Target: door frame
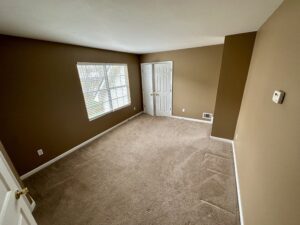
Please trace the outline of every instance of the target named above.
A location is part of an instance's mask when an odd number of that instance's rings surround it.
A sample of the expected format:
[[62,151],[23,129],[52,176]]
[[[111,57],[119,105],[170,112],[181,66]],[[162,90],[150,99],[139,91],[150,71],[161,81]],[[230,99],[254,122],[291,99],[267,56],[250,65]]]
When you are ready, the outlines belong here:
[[[152,68],[152,84],[153,88],[155,89],[155,83],[154,68],[154,64],[165,64],[167,63],[171,65],[171,90],[172,88],[171,95],[171,109],[170,116],[168,117],[172,117],[173,113],[173,62],[172,60],[169,60],[165,61],[159,61],[147,62],[141,63],[141,68],[142,66],[142,65],[151,64]],[[156,111],[155,98],[153,97],[154,114],[155,117],[156,115]],[[156,91],[154,89],[154,92]],[[140,75],[142,76],[142,74]],[[142,79],[142,77],[140,78]]]

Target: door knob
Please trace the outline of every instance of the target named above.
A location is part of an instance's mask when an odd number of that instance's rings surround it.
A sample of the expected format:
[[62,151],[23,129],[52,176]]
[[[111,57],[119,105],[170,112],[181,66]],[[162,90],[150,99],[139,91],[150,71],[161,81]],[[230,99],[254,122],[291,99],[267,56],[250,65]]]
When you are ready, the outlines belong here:
[[24,188],[20,190],[17,190],[15,193],[15,198],[18,199],[22,196],[20,195],[26,195],[29,191],[27,187]]

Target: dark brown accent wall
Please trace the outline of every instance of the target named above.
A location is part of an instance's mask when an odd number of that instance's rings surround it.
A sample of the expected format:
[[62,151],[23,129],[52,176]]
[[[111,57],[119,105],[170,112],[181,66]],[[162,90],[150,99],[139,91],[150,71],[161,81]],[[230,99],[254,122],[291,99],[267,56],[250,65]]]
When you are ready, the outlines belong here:
[[245,83],[247,78],[251,57],[255,40],[256,32],[249,33],[246,33],[234,35],[226,36],[225,39],[222,62],[218,87],[215,109],[214,120],[212,130],[212,136],[229,139],[233,139],[241,103],[243,95]]
[[[300,0],[285,0],[278,9],[261,28],[257,34],[243,99],[236,131],[235,143],[237,167],[239,175],[242,205],[245,225],[300,225],[300,117],[300,28],[299,24],[300,18]],[[287,92],[283,104],[275,104],[272,100],[273,91],[278,89]]]
[[[21,175],[31,170],[109,128],[141,111],[142,107],[140,69],[138,55],[103,50],[36,40],[0,35],[0,66],[1,70],[0,85],[1,114],[0,119],[0,138],[16,168],[19,174]],[[88,119],[76,66],[76,62],[128,63],[131,100],[132,105],[89,122]],[[44,155],[39,157],[36,151],[41,148],[44,150]],[[136,110],[132,109],[135,105]]]
[[[20,178],[20,177],[14,166],[3,145],[1,141],[0,142],[0,152],[3,154],[4,158],[8,165],[15,177],[20,186],[23,188],[25,187],[24,184]],[[28,193],[26,196],[26,197],[31,205],[32,202],[32,199]]]
[[[202,119],[202,112],[208,112],[213,113],[214,109],[221,63],[222,57],[223,45],[211,46],[194,48],[147,54],[141,56],[141,63],[148,62],[173,61],[173,115],[178,116]],[[181,112],[184,107],[185,112]]]

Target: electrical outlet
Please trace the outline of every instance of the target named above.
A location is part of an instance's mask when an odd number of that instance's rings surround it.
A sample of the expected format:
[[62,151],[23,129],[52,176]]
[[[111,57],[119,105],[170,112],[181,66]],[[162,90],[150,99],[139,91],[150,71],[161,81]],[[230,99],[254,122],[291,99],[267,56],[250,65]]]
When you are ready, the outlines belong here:
[[185,108],[182,108],[182,112],[185,112]]
[[37,150],[37,154],[40,156],[42,156],[44,153],[42,149],[38,149],[40,150]]
[[136,109],[135,105],[133,108],[134,112]]

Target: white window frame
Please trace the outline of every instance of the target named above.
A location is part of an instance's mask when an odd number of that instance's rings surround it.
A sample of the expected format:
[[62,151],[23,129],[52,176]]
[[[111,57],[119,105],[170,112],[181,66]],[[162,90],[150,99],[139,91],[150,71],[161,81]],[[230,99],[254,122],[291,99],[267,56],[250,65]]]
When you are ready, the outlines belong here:
[[[108,114],[122,109],[127,107],[131,105],[131,101],[130,86],[129,77],[128,64],[120,63],[102,63],[82,62],[77,62],[76,67],[78,74],[78,76],[80,83],[85,104],[86,111],[89,121],[92,121],[96,119],[104,116]],[[88,110],[87,105],[85,101],[84,93],[82,85],[80,78],[80,74],[77,65],[100,65],[104,66],[104,74],[106,81],[109,99],[110,106],[111,110],[100,115],[89,118]],[[118,87],[109,88],[108,78],[106,66],[108,65],[117,66],[126,66],[127,72],[128,73],[124,75],[127,76],[126,82],[127,81],[126,87],[127,86],[128,88],[128,104],[122,106],[115,109],[113,109],[112,103],[111,92],[110,90]]]

